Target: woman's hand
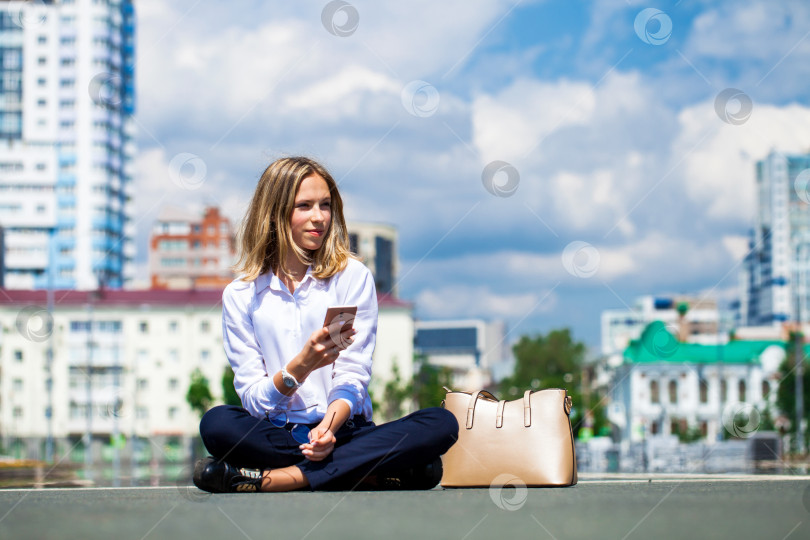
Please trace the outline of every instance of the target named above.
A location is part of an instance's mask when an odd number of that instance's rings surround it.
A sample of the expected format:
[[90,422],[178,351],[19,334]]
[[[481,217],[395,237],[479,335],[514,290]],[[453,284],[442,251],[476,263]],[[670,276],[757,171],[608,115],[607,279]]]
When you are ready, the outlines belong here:
[[288,371],[301,383],[313,371],[332,364],[336,361],[341,351],[348,347],[354,340],[356,330],[352,327],[343,330],[343,321],[336,321],[330,325],[314,331],[310,336],[302,350],[290,363],[287,367]]
[[333,433],[329,427],[321,424],[310,431],[310,443],[299,445],[304,457],[311,461],[320,461],[326,458],[333,451],[336,439]]

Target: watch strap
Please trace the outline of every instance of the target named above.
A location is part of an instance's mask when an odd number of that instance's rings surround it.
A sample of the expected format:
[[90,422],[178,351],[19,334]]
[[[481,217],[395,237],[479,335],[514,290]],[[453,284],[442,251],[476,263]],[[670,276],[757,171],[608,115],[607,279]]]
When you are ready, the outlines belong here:
[[[289,388],[298,389],[301,385],[295,377],[287,371],[285,367],[281,367],[281,373],[284,384]],[[291,387],[288,382],[292,382],[293,384]]]

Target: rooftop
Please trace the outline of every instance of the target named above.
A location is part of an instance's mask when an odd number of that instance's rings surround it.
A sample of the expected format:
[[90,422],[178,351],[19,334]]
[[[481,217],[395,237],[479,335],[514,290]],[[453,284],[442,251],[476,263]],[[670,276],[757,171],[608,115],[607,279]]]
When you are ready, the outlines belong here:
[[645,328],[638,340],[632,340],[624,353],[624,363],[655,363],[664,362],[669,363],[716,364],[720,362],[727,364],[759,364],[761,354],[770,346],[786,347],[786,342],[779,340],[753,340],[749,341],[733,340],[721,345],[709,345],[693,343],[680,342],[674,334],[669,331],[662,321],[654,321]]
[[[151,289],[137,290],[103,289],[94,291],[54,290],[54,304],[60,306],[82,306],[91,303],[96,306],[137,306],[141,305],[164,306],[201,306],[212,307],[221,303],[222,289],[196,289],[174,290]],[[22,290],[0,289],[0,305],[47,305],[47,290]],[[413,304],[384,293],[378,293],[378,303],[380,308],[411,308]]]

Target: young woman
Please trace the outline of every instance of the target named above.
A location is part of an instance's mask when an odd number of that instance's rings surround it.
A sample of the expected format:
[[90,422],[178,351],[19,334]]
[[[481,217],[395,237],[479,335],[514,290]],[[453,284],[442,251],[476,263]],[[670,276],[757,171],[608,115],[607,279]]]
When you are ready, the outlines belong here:
[[[196,463],[193,482],[201,489],[212,492],[386,488],[430,489],[442,478],[439,458],[455,442],[459,427],[453,415],[442,408],[423,409],[399,420],[378,426],[372,424],[372,408],[368,392],[376,334],[378,308],[374,280],[369,270],[350,253],[340,194],[333,178],[321,165],[307,158],[295,157],[276,160],[262,174],[242,226],[237,279],[227,286],[222,296],[224,348],[235,373],[234,385],[244,407],[219,406],[207,411],[200,423],[201,438],[212,456]],[[358,306],[352,326],[335,322],[324,328],[325,313],[330,306]]]

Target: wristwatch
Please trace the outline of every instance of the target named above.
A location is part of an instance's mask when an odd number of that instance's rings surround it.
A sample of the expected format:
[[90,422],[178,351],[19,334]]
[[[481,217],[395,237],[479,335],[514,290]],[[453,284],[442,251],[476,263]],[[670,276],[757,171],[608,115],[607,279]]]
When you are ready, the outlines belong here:
[[294,376],[289,373],[283,366],[281,372],[282,379],[284,386],[290,389],[298,389],[301,385]]

